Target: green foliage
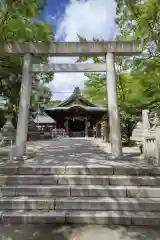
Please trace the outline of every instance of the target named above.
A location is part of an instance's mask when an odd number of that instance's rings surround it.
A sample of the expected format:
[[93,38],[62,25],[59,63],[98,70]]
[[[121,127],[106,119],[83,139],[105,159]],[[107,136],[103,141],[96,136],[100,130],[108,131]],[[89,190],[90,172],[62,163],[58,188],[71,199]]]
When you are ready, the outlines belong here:
[[117,24],[119,28],[120,34],[123,40],[126,39],[132,39],[136,40],[138,39],[142,40],[144,44],[144,48],[148,50],[149,55],[153,55],[158,54],[156,53],[160,51],[160,40],[159,36],[160,30],[160,1],[158,0],[149,0],[145,1],[137,0],[117,0]]
[[31,110],[36,113],[43,113],[43,106],[47,104],[50,100],[52,96],[52,93],[50,89],[42,83],[38,82],[39,81],[34,81],[33,87],[32,87],[31,104]]
[[143,102],[151,102],[150,107],[154,104],[160,105],[160,59],[159,57],[155,57],[144,61],[140,61],[137,65],[135,62],[135,65],[133,67],[132,73],[131,73],[133,77],[137,79],[141,84],[142,86],[141,90],[141,94],[143,97]]
[[[147,108],[153,108],[160,109],[160,39],[159,35],[160,31],[160,0],[149,0],[145,1],[139,0],[117,0],[117,16],[116,21],[119,32],[119,34],[116,39],[119,40],[141,40],[143,44],[143,51],[141,56],[132,57],[116,57],[117,90],[121,121],[124,137],[129,141],[130,136],[140,114],[142,109]],[[106,75],[96,74],[91,74],[85,73],[86,79],[84,87],[84,92],[88,98],[100,104],[105,105],[107,100],[107,91],[105,87],[105,83]],[[92,58],[94,63],[105,61],[99,58]],[[82,57],[77,60],[80,62],[88,60],[88,57]],[[87,41],[86,38],[79,36],[79,41]],[[94,41],[98,41],[97,39],[93,39]]]
[[[143,98],[139,98],[139,97],[141,93],[142,86],[140,86],[139,81],[140,80],[136,80],[129,74],[125,73],[121,73],[117,74],[117,90],[121,122],[123,131],[123,135],[129,143],[129,139],[136,122],[137,122],[137,116],[141,115],[141,110],[143,107]],[[86,74],[87,78],[84,85],[84,93],[87,98],[96,103],[99,105],[106,106],[107,104],[107,90],[105,85],[106,81],[106,77],[105,75],[103,76],[99,74]],[[139,87],[136,86],[138,85]]]
[[99,105],[105,106],[106,104],[106,94],[105,83],[106,79],[105,79],[98,74],[93,74],[87,73],[89,74],[85,74],[87,78],[84,84],[84,88],[83,92],[84,94],[87,98],[88,99]]
[[[137,0],[117,0],[117,25],[119,29],[120,34],[117,38],[117,40],[141,40],[143,44],[143,52],[140,57],[136,57],[129,62],[133,63],[130,66],[130,77],[132,80],[132,82],[136,82],[134,89],[134,98],[132,93],[131,101],[130,105],[129,103],[129,98],[125,104],[125,106],[129,105],[124,112],[120,111],[122,120],[128,116],[128,124],[133,122],[133,126],[137,118],[133,117],[135,116],[133,112],[137,109],[136,115],[140,114],[141,109],[145,108],[156,109],[160,108],[160,59],[160,40],[159,36],[160,30],[160,0],[149,0],[145,1]],[[131,121],[135,119],[135,121]]]
[[0,41],[4,41],[11,42],[19,40],[17,41],[24,41],[43,40],[52,39],[52,34],[51,28],[48,24],[44,23],[36,23],[32,21],[33,18],[39,16],[45,5],[45,1],[43,0],[3,0],[0,4]]
[[[33,19],[39,17],[45,5],[45,0],[0,0],[0,43],[4,44],[17,41],[21,42],[38,41],[50,41],[54,39],[52,28],[50,25],[45,22],[41,22],[33,21]],[[22,69],[23,59],[19,57],[13,56],[0,56],[0,95],[5,95],[8,99],[8,110],[16,115],[18,111],[19,99],[19,95],[22,76]],[[33,86],[31,100],[31,105],[33,110],[37,111],[37,106],[36,102],[40,95],[41,97],[41,101],[47,103],[51,97],[51,93],[50,88],[46,87],[46,83],[49,83],[53,77],[51,74],[33,74]],[[43,63],[48,62],[48,59],[43,57],[33,57],[33,63]]]

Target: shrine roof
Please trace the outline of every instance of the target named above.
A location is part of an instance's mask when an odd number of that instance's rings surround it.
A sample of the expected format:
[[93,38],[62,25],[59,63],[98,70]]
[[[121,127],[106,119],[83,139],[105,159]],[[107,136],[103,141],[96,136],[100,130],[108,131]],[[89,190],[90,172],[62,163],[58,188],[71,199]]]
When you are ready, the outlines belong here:
[[47,111],[52,110],[52,111],[57,110],[68,110],[74,108],[81,108],[88,111],[95,111],[93,110],[100,111],[106,111],[107,109],[106,108],[98,107],[94,107],[86,106],[78,104],[72,104],[74,105],[64,106],[66,107],[61,106],[63,107],[59,106],[51,108],[48,108],[46,109]]
[[68,98],[56,106],[55,107],[47,108],[47,106],[45,110],[49,111],[62,110],[69,110],[73,108],[81,108],[87,111],[104,111],[107,109],[99,106],[86,99],[84,96],[82,96],[80,89],[77,87],[76,87],[72,95]]

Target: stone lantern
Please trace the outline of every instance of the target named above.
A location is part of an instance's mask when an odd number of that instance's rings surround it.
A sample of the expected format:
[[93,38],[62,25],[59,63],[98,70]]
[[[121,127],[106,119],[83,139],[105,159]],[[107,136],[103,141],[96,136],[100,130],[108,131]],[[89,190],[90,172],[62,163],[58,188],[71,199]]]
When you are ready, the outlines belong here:
[[10,144],[12,142],[10,141],[15,142],[16,136],[16,131],[12,123],[12,113],[11,115],[8,111],[7,102],[8,104],[8,99],[2,96],[0,98],[0,108],[7,113],[6,120],[6,121],[1,131],[1,135],[0,136],[1,140],[5,139],[4,140],[3,142],[6,144]]

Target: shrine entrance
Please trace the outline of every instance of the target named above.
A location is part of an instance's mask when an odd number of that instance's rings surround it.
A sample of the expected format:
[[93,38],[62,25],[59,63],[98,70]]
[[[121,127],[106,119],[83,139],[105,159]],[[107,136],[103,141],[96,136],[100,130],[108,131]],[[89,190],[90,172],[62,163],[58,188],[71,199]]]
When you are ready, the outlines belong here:
[[65,136],[74,137],[93,137],[94,133],[93,132],[94,127],[96,128],[97,124],[106,113],[107,109],[103,107],[98,106],[94,104],[90,101],[85,98],[78,87],[77,86],[74,90],[72,95],[58,105],[53,107],[54,108],[45,108],[45,113],[56,121],[56,128],[59,129],[64,129],[65,133]]
[[68,122],[68,128],[69,136],[72,137],[85,137],[85,119],[78,117],[80,118],[76,117],[78,118],[69,119]]

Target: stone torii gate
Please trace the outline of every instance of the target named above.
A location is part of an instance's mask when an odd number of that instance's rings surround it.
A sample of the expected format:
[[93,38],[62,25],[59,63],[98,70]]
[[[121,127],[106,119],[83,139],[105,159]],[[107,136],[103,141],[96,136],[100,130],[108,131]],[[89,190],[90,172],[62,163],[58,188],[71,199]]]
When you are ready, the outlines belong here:
[[[117,100],[116,85],[116,81],[115,66],[114,59],[115,55],[123,55],[121,56],[140,54],[142,50],[141,44],[139,42],[123,41],[114,41],[110,42],[37,42],[19,43],[19,42],[2,46],[0,46],[0,51],[1,55],[16,55],[23,56],[23,67],[21,89],[20,98],[18,119],[16,139],[16,154],[17,158],[21,158],[25,155],[26,149],[26,144],[28,128],[28,119],[30,100],[31,91],[32,85],[32,72],[106,72],[108,106],[110,129],[110,133],[111,149],[113,157],[117,158],[122,155],[122,145],[119,113]],[[86,56],[106,56],[106,64],[32,64],[32,55],[39,56]]]

